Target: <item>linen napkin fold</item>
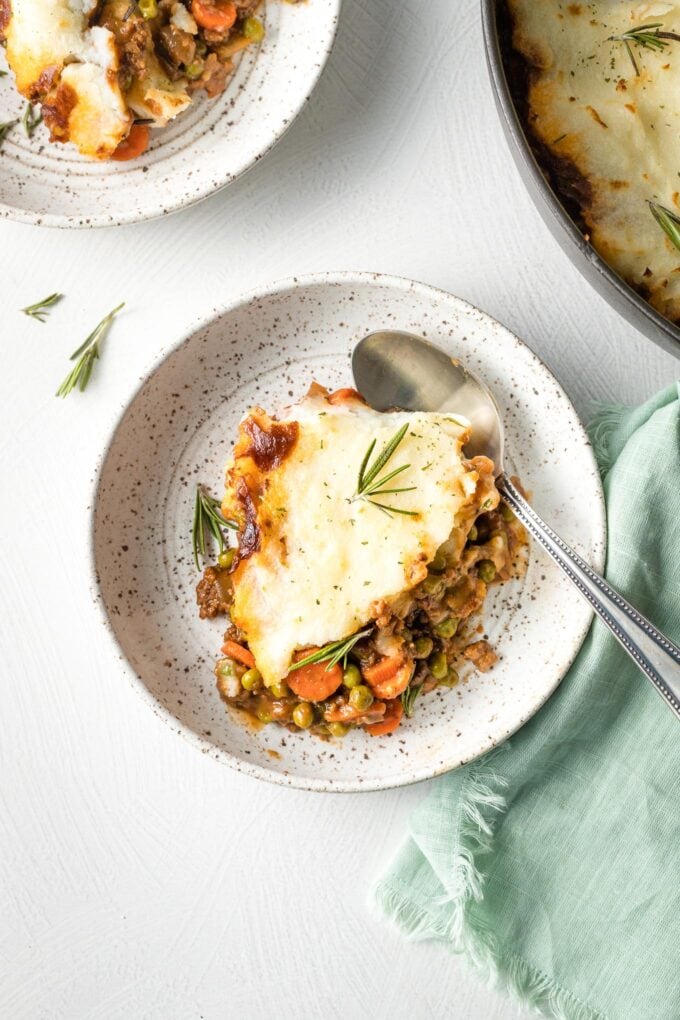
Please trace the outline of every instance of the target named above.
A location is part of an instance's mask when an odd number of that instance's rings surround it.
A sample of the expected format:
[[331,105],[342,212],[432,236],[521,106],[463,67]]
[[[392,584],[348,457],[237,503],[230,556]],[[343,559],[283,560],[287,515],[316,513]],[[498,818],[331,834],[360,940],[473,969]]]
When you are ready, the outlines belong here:
[[[542,710],[509,742],[483,758],[431,784],[431,793],[411,818],[410,836],[373,892],[377,907],[410,937],[439,940],[466,957],[490,981],[547,1016],[568,1020],[678,1020],[680,1016],[680,723],[601,623],[595,622],[566,678]],[[675,642],[680,644],[680,384],[671,387],[637,409],[603,408],[591,434],[604,479],[609,528],[607,578]]]

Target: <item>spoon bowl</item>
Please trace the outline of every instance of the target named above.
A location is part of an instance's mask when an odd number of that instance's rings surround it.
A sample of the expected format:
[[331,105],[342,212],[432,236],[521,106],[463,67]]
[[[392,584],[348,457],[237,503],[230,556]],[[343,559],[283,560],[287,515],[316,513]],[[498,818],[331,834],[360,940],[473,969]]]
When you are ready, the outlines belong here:
[[498,405],[489,389],[458,360],[425,339],[404,331],[378,331],[367,335],[355,347],[352,358],[352,368],[357,388],[373,407],[382,411],[395,407],[409,411],[448,412],[467,418],[472,428],[471,438],[466,446],[468,457],[484,454],[493,460],[498,474],[503,472],[504,430]]

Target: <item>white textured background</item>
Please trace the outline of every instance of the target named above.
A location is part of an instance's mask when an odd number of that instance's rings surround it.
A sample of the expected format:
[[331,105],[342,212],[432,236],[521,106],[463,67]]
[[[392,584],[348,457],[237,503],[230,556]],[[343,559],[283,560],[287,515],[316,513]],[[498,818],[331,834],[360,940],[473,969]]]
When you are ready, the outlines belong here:
[[[438,1017],[491,1020],[518,1016],[516,1008],[486,989],[459,961],[436,947],[407,944],[371,917],[364,906],[368,887],[404,834],[409,813],[427,792],[425,786],[380,794],[334,797],[293,792],[257,783],[202,757],[158,721],[126,684],[109,654],[87,590],[87,513],[93,469],[114,413],[158,352],[213,306],[276,278],[323,269],[376,269],[437,284],[483,307],[526,339],[550,366],[583,413],[592,398],[637,403],[676,377],[678,364],[621,321],[580,277],[545,229],[517,177],[497,123],[485,69],[477,4],[469,0],[345,0],[337,43],[322,81],[300,119],[270,156],[228,191],[166,221],[100,232],[53,232],[4,222],[0,224],[2,368],[0,451],[4,494],[0,506],[0,663],[0,1017],[15,1018]],[[122,299],[127,302],[89,391],[60,403],[53,396],[71,353],[97,320]],[[16,310],[57,288],[68,295],[44,326]]]

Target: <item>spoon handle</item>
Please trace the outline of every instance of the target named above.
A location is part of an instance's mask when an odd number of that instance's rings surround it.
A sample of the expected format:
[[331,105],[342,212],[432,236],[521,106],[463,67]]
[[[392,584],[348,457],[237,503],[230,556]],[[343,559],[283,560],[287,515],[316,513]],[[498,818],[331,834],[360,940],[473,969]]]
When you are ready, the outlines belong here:
[[562,540],[538,515],[507,476],[502,474],[497,480],[497,487],[503,498],[532,535],[563,570],[625,649],[675,713],[680,719],[680,649],[661,633],[617,592]]

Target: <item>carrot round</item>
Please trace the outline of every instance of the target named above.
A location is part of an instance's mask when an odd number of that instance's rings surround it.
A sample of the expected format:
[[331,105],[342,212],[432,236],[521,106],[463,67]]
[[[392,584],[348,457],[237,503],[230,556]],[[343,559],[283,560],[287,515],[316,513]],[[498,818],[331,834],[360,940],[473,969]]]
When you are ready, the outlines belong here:
[[388,701],[384,719],[372,724],[367,725],[363,728],[372,736],[380,736],[389,734],[396,730],[400,724],[403,714],[403,707],[400,699]]
[[[342,683],[343,673],[340,665],[335,665],[331,669],[327,669],[328,662],[321,662],[308,664],[290,672],[286,678],[286,682],[296,696],[305,700],[317,702],[322,701],[331,696]],[[299,654],[298,659],[304,658],[313,653],[315,649],[309,649]]]
[[250,651],[236,642],[231,640],[227,640],[222,647],[221,651],[226,656],[250,668],[254,668],[256,666],[254,657]]
[[234,25],[237,17],[237,9],[235,4],[231,2],[219,2],[219,0],[192,0],[191,11],[196,22],[201,28],[214,31],[226,31]]
[[111,156],[112,159],[118,161],[127,161],[138,157],[144,153],[147,149],[149,144],[150,135],[149,126],[142,124],[133,124],[128,135],[118,146]]
[[376,698],[393,699],[399,696],[407,687],[411,677],[412,669],[412,663],[401,655],[382,657],[375,665],[363,668],[363,675]]

